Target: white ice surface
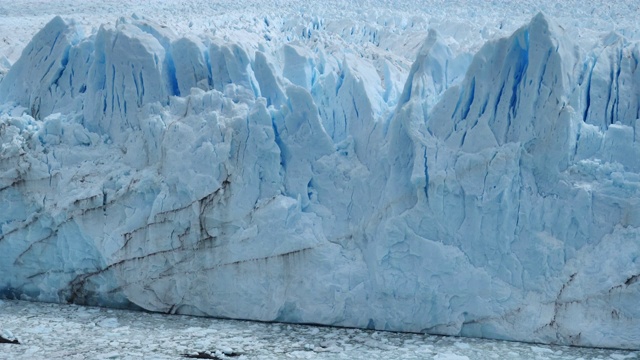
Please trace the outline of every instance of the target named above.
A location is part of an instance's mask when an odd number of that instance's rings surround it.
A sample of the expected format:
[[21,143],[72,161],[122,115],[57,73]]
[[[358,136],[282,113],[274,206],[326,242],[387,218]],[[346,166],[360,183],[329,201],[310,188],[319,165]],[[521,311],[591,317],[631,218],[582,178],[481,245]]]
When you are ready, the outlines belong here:
[[0,54],[0,290],[3,296],[51,301],[137,307],[160,312],[335,325],[592,346],[638,348],[640,341],[640,120],[640,47],[635,2],[491,2],[422,2],[248,3],[242,6],[191,0],[177,5],[159,1],[137,2],[106,1],[95,3],[20,1],[0,5],[2,46]]
[[[553,346],[464,338],[308,326],[304,325],[271,324],[156,314],[75,306],[13,301],[0,302],[0,328],[11,332],[21,341],[21,345],[0,344],[1,357],[14,360],[30,359],[154,359],[179,359],[180,355],[207,352],[221,359],[332,359],[410,359],[465,360],[505,359],[516,360],[619,360],[640,358],[640,352]],[[224,353],[240,355],[228,358]]]

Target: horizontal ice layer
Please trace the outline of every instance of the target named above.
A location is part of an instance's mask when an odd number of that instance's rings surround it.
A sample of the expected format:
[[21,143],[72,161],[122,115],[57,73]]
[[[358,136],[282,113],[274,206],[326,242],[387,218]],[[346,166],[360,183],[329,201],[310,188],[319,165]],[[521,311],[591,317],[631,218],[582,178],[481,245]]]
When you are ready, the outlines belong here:
[[409,70],[391,52],[376,48],[374,57],[336,49],[333,31],[313,22],[308,38],[288,42],[245,33],[241,38],[179,37],[166,28],[138,19],[122,20],[83,38],[75,24],[56,17],[37,35],[0,83],[0,204],[0,287],[2,294],[39,300],[136,307],[155,311],[274,321],[300,322],[579,345],[636,348],[640,342],[640,215],[639,111],[638,42],[612,33],[591,50],[575,46],[560,27],[540,14],[508,38],[488,42],[475,54],[461,53],[445,43],[435,30],[429,33]]

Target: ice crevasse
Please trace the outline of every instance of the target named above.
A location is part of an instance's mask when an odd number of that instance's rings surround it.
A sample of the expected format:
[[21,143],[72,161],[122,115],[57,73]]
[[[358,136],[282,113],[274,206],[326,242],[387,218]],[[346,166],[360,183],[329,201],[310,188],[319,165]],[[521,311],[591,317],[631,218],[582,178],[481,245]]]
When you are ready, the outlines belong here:
[[[576,345],[639,349],[640,332],[640,42],[612,32],[588,50],[574,44],[555,22],[540,14],[509,37],[487,42],[474,54],[458,53],[431,30],[407,72],[387,58],[337,51],[310,39],[285,41],[250,34],[240,40],[222,37],[182,37],[149,21],[131,18],[84,36],[74,21],[55,18],[37,34],[0,83],[0,294],[4,297],[145,309],[160,312],[469,336]],[[322,34],[320,21],[309,29]]]

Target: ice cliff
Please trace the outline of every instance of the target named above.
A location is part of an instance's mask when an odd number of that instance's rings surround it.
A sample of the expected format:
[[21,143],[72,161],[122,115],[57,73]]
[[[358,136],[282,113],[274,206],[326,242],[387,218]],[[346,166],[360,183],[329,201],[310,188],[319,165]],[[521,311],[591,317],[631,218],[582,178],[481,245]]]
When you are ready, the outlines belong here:
[[[55,18],[38,33],[0,82],[0,253],[0,295],[38,300],[141,308],[159,312],[421,332],[576,345],[639,349],[640,333],[640,42],[611,32],[589,48],[575,45],[562,28],[540,14],[509,37],[490,41],[472,55],[451,47],[435,30],[428,33],[409,69],[385,49],[385,35],[368,28],[341,34],[318,18],[284,36],[273,31],[265,17],[263,35],[181,37],[164,27],[137,18],[123,19],[85,36],[73,22]],[[365,37],[367,52],[347,41],[355,36]]]

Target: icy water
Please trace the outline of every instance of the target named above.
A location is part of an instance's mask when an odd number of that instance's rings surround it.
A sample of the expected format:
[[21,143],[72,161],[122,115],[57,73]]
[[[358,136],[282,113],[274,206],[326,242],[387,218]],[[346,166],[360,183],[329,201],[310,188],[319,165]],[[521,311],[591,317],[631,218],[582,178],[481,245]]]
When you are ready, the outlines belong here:
[[4,337],[17,338],[22,344],[0,344],[0,359],[184,359],[186,355],[201,354],[216,359],[434,359],[438,360],[493,359],[639,359],[640,352],[577,348],[461,338],[297,325],[274,324],[157,314],[69,305],[48,304],[19,301],[0,301],[0,332]]

